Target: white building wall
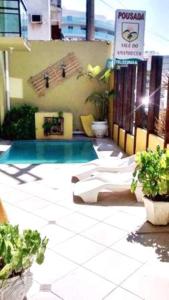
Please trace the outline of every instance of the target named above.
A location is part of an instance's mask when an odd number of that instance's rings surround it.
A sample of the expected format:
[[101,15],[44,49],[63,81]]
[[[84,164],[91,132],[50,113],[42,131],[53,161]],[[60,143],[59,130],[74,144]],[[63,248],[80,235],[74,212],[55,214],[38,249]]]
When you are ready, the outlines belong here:
[[[28,30],[28,39],[31,40],[50,40],[51,38],[51,33],[50,14],[50,0],[31,0],[27,1],[27,7],[29,19]],[[33,14],[42,15],[42,23],[40,24],[32,24],[31,21],[31,15]]]

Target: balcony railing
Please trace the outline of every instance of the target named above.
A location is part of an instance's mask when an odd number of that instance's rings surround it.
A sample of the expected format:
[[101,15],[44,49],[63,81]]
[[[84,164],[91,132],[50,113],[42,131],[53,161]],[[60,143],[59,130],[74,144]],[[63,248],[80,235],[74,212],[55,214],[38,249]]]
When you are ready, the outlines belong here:
[[[70,29],[62,27],[62,32],[65,38],[69,38],[71,39],[75,38],[80,39],[85,39],[86,37],[86,32],[85,30],[77,29]],[[105,32],[95,32],[95,39],[98,40],[109,41],[113,41],[114,36]]]
[[0,36],[5,36],[9,37],[18,36],[27,39],[27,30],[28,20],[26,7],[23,1],[24,0],[0,0]]
[[[78,26],[83,25],[85,26],[86,24],[86,19],[85,15],[84,17],[66,16],[62,16],[62,23],[63,27],[65,25],[71,25],[73,26],[80,25]],[[104,29],[114,32],[114,29],[113,20],[111,24],[111,21],[109,21],[99,20],[95,19],[95,27],[97,28]]]

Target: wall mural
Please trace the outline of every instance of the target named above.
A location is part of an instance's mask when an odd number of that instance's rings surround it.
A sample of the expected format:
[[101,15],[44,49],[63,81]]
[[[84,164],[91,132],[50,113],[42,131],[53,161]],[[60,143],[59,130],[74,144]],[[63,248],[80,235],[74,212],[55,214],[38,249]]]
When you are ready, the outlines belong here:
[[29,82],[32,84],[33,88],[39,97],[44,96],[48,88],[53,88],[57,86],[59,84],[63,82],[63,80],[70,78],[72,76],[82,70],[81,66],[78,59],[75,54],[73,52],[69,53],[64,57],[63,58],[52,65],[48,66],[48,67],[37,74],[29,78]]

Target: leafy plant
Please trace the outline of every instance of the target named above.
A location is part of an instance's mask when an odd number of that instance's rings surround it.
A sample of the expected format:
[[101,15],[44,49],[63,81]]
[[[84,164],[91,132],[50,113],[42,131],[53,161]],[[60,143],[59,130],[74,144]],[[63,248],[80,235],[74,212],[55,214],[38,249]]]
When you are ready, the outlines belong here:
[[94,92],[90,95],[89,95],[85,101],[86,103],[89,102],[93,103],[95,105],[97,113],[97,118],[99,121],[103,121],[107,119],[108,109],[110,97],[114,96],[114,90],[108,90],[107,84],[110,77],[111,71],[111,69],[104,69],[102,70],[100,66],[97,66],[93,67],[90,65],[88,65],[87,70],[87,72],[83,72],[79,73],[78,78],[82,76],[86,77],[91,80],[96,80],[99,85],[99,89],[102,91],[98,91]]
[[135,170],[133,174],[133,178],[131,186],[131,190],[133,193],[136,189],[138,182],[142,185],[143,194],[152,199],[153,200],[163,200],[161,201],[169,200],[169,150],[160,149],[160,147],[158,144],[156,151],[144,151],[136,154],[136,166]]
[[63,111],[59,111],[58,113],[58,117],[61,118],[63,118]]
[[29,229],[24,231],[20,234],[18,226],[13,226],[10,224],[4,224],[0,226],[0,279],[3,280],[19,275],[20,275],[33,264],[35,259],[38,264],[42,264],[44,260],[44,255],[48,241],[46,237],[42,240],[38,231],[34,231]]
[[43,126],[42,126],[44,130],[44,135],[46,136],[50,134],[51,128],[53,124],[51,121],[51,118],[45,118],[45,120]]
[[6,113],[3,125],[2,126],[1,135],[4,139],[17,140],[23,139],[25,140],[30,139],[34,139],[35,137],[35,114],[38,110],[38,108],[27,104],[23,104],[23,105],[13,107],[11,110]]
[[108,112],[108,108],[110,96],[112,96],[114,95],[114,91],[110,91],[106,90],[102,92],[95,92],[90,95],[85,101],[86,103],[89,102],[93,103],[95,106],[97,111],[98,119],[99,121],[103,121],[107,118]]

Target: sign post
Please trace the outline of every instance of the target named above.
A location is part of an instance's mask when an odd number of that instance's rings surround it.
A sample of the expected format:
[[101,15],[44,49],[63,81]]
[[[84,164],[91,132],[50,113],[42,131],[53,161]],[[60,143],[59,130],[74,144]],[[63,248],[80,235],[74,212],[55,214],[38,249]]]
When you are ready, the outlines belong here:
[[137,63],[138,60],[143,60],[144,48],[144,42],[145,20],[146,11],[125,10],[116,10],[115,33],[115,49],[114,54],[115,62],[118,64],[124,64],[128,63],[130,64]]

